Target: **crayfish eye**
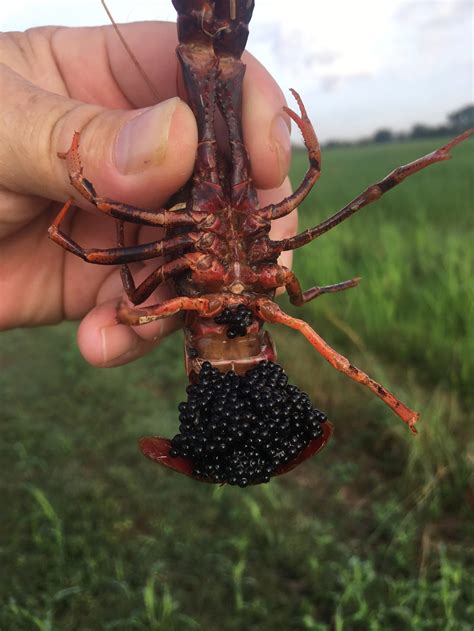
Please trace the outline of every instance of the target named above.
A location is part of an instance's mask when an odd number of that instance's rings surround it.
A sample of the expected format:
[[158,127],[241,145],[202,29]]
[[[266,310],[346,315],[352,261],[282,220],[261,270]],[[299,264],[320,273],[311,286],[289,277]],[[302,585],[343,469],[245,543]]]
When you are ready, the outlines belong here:
[[288,380],[282,366],[264,360],[241,377],[233,372],[221,373],[208,362],[204,363],[197,383],[188,387],[188,400],[179,404],[180,432],[172,439],[169,454],[172,458],[183,457],[192,461],[192,475],[207,481],[242,486],[268,482],[274,474],[304,451],[313,440],[323,437],[323,426],[327,416],[313,407],[308,396],[294,385],[288,385]]

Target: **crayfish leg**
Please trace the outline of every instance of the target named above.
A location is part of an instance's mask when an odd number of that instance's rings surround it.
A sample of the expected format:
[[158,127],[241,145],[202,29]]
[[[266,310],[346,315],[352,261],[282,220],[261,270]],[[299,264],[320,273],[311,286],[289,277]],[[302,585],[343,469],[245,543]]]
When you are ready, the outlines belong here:
[[314,129],[311,122],[308,117],[300,95],[293,89],[290,90],[298,104],[300,111],[300,115],[287,107],[282,108],[285,112],[297,125],[301,131],[306,148],[308,152],[309,164],[309,168],[305,175],[301,184],[294,193],[277,204],[266,206],[257,211],[259,215],[273,220],[287,215],[297,208],[309,193],[314,185],[320,177],[321,169],[321,153],[319,143]]
[[75,132],[70,147],[67,152],[57,152],[58,157],[66,161],[70,183],[80,194],[84,198],[95,206],[100,212],[124,221],[146,225],[162,227],[172,225],[191,225],[197,222],[187,211],[170,211],[163,209],[152,211],[123,203],[107,198],[98,196],[92,183],[84,177],[79,151],[80,137],[80,132]]
[[126,324],[130,326],[136,326],[149,323],[155,320],[169,317],[177,314],[182,311],[196,311],[203,314],[211,314],[215,311],[217,313],[221,305],[217,303],[213,304],[206,298],[177,297],[156,305],[152,305],[148,307],[136,308],[131,308],[122,300],[117,306],[117,321],[122,324]]
[[290,316],[282,311],[275,303],[267,299],[262,299],[256,302],[257,315],[263,320],[272,323],[279,323],[299,331],[303,334],[317,351],[335,368],[353,380],[367,387],[397,414],[409,427],[413,433],[417,433],[415,425],[419,418],[419,414],[406,406],[396,398],[393,394],[362,371],[350,363],[348,359],[338,353],[333,349],[304,321]]
[[323,286],[315,286],[303,292],[298,279],[292,271],[288,270],[286,273],[285,282],[285,288],[289,296],[291,303],[297,306],[300,306],[314,299],[321,295],[328,293],[334,293],[352,288],[357,287],[361,279],[359,276],[352,279],[334,284]]
[[292,250],[301,247],[330,230],[350,217],[364,207],[376,201],[386,193],[412,175],[438,162],[451,159],[450,151],[462,142],[474,134],[474,129],[469,129],[456,137],[444,146],[408,164],[398,167],[381,180],[371,185],[362,193],[332,216],[319,224],[299,234],[276,243],[283,251]]

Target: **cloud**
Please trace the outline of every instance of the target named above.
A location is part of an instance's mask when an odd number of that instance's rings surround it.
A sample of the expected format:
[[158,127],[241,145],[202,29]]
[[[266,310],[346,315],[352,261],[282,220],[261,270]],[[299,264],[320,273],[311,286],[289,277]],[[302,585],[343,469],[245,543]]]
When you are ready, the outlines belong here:
[[394,14],[394,18],[405,23],[415,23],[419,26],[424,26],[430,28],[438,26],[445,27],[451,23],[466,18],[473,17],[474,13],[474,4],[469,0],[462,0],[420,1],[405,2],[401,3]]
[[320,80],[320,85],[322,89],[326,92],[332,92],[340,88],[346,87],[346,83],[351,83],[370,80],[371,76],[370,73],[360,72],[361,73],[348,75],[336,74],[333,75],[329,74],[324,75]]
[[[321,138],[368,134],[377,126],[408,127],[417,120],[432,122],[442,121],[445,114],[472,99],[473,87],[472,75],[473,55],[472,51],[474,8],[472,1],[444,0],[357,0],[334,0],[323,2],[312,0],[257,0],[250,30],[249,48],[269,69],[285,91],[289,87],[295,87],[303,96],[311,116],[318,120]],[[4,30],[20,30],[41,24],[90,25],[107,23],[107,19],[99,0],[17,0],[10,2],[0,0],[0,28]],[[110,10],[118,22],[151,19],[174,20],[176,15],[170,0],[108,0]]]

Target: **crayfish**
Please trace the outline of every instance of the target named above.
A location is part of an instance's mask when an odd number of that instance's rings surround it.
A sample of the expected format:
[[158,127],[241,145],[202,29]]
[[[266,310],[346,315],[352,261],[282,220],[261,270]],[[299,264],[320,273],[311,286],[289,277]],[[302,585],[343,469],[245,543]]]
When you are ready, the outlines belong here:
[[[324,414],[313,407],[307,395],[289,383],[283,369],[277,365],[275,348],[264,326],[265,322],[285,325],[299,331],[331,365],[378,396],[413,430],[419,415],[333,349],[305,322],[283,312],[274,300],[276,289],[285,288],[292,304],[300,306],[320,296],[357,287],[358,278],[302,291],[295,273],[278,263],[280,253],[298,248],[324,234],[421,169],[450,157],[448,152],[473,132],[461,134],[443,147],[407,165],[398,168],[366,190],[330,218],[298,235],[278,241],[269,239],[271,222],[292,212],[303,201],[320,176],[321,155],[317,137],[298,92],[292,90],[299,112],[283,108],[301,132],[310,162],[305,177],[294,193],[276,204],[260,208],[242,135],[242,88],[245,66],[241,59],[248,36],[248,26],[254,7],[254,0],[172,0],[178,14],[178,55],[189,103],[195,115],[198,131],[198,144],[193,176],[167,208],[148,210],[98,196],[92,183],[84,177],[79,155],[79,134],[75,132],[69,152],[57,154],[66,161],[72,186],[100,211],[116,219],[117,247],[112,249],[84,249],[61,230],[61,223],[74,200],[68,200],[49,229],[49,236],[59,245],[90,263],[121,266],[121,277],[129,302],[139,306],[165,281],[173,281],[177,296],[159,304],[135,309],[127,301],[117,305],[117,320],[133,327],[184,312],[185,366],[189,377],[188,400],[180,404],[180,433],[170,440],[153,436],[140,440],[142,452],[150,459],[201,481],[245,485],[266,482],[273,476],[286,472],[321,449],[331,437],[332,427]],[[165,237],[145,245],[126,246],[124,235],[124,221],[165,229]],[[137,287],[128,263],[159,257],[163,262]],[[228,131],[230,161],[218,147],[215,120],[219,110]]]

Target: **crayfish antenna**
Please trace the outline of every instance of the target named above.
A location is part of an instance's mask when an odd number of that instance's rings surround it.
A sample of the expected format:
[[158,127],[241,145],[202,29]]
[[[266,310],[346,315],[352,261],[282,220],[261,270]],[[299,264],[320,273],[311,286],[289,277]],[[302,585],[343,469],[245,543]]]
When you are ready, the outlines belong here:
[[138,61],[120,30],[119,26],[115,21],[105,1],[106,0],[101,0],[101,3],[120,41],[146,84],[158,103],[160,99],[160,96],[155,86],[147,74]]

